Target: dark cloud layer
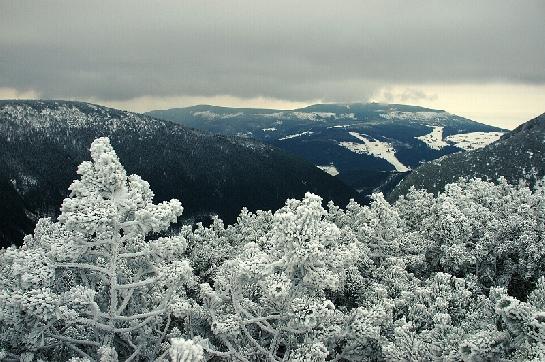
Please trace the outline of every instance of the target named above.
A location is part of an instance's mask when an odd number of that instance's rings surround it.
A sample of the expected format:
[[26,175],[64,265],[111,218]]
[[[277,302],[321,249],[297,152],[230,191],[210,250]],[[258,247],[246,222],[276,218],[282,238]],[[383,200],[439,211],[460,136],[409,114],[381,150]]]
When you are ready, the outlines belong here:
[[[315,99],[338,101],[362,100],[381,87],[400,83],[415,84],[504,82],[508,83],[545,84],[545,1],[475,0],[438,1],[434,0],[360,1],[226,1],[96,0],[92,1],[0,0],[0,87],[36,91],[46,97],[84,97],[108,100],[123,100],[141,96],[201,96],[230,95],[238,97],[262,96],[297,101]],[[415,92],[406,99],[420,96]]]

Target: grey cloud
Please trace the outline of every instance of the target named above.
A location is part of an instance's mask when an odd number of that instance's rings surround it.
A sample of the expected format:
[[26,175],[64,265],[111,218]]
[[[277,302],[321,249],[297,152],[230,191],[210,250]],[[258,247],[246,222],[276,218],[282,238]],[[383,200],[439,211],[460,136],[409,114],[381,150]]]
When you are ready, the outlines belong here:
[[438,98],[438,94],[428,94],[421,90],[417,89],[409,88],[405,88],[401,93],[395,93],[388,89],[383,90],[379,96],[386,101],[391,103],[399,100],[404,103],[409,103],[417,101],[433,101]]
[[[230,95],[240,97],[262,96],[297,101],[320,99],[331,101],[363,100],[381,87],[401,83],[476,83],[500,81],[514,83],[545,84],[544,0],[526,1],[469,0],[445,1],[426,0],[366,1],[254,1],[171,0],[59,1],[0,0],[0,87],[35,90],[47,97],[88,97],[107,100],[123,100],[141,96],[201,96]],[[408,91],[403,97],[410,100],[429,96]]]

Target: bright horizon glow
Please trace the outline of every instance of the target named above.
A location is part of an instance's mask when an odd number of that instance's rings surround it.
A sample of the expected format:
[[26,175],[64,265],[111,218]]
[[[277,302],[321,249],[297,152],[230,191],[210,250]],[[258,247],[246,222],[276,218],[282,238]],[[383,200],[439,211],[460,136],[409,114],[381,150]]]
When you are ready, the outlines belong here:
[[[545,112],[545,86],[521,85],[496,83],[479,85],[470,84],[446,85],[425,85],[414,87],[407,85],[396,86],[379,91],[371,100],[379,102],[417,105],[442,110],[482,123],[508,129],[513,129]],[[419,94],[419,98],[410,98],[410,94]]]

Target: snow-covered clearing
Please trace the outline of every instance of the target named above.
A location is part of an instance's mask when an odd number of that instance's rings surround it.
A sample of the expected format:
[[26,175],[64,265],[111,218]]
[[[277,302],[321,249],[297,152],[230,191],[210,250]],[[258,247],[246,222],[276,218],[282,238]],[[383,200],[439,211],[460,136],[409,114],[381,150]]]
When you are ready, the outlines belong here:
[[321,121],[333,119],[351,119],[355,120],[356,118],[355,113],[348,113],[338,114],[331,112],[312,112],[290,111],[282,111],[273,113],[261,114],[258,116],[269,118],[284,119],[282,120],[292,119],[296,118],[296,119],[308,121]]
[[371,140],[355,132],[349,132],[349,134],[363,142],[364,143],[348,142],[340,142],[339,145],[348,149],[353,152],[360,154],[366,154],[383,159],[390,163],[399,172],[406,172],[410,170],[410,168],[402,164],[397,158],[395,154],[395,149],[389,143],[376,140]]
[[292,113],[295,117],[299,119],[304,120],[316,121],[320,119],[335,117],[335,113],[329,112],[292,112]]
[[478,149],[484,147],[489,144],[498,140],[504,133],[502,132],[473,132],[471,133],[459,134],[453,135],[446,137],[446,140],[454,144],[455,146],[464,150],[469,150]]
[[330,165],[317,166],[318,168],[327,173],[333,176],[335,176],[339,174],[339,172],[336,167],[332,164]]
[[192,113],[193,116],[203,118],[208,120],[221,119],[227,119],[237,117],[243,115],[243,113],[242,112],[221,114],[210,111],[197,111]]
[[389,111],[391,112],[383,113],[379,114],[379,117],[389,120],[410,120],[429,121],[441,119],[446,119],[450,115],[448,112],[440,111],[429,111],[409,112],[393,111]]
[[314,133],[315,132],[309,131],[305,131],[307,132],[297,133],[299,134],[294,134],[283,137],[279,139],[280,141],[294,138],[299,137],[306,135],[310,135]]
[[422,136],[414,137],[427,144],[430,148],[435,150],[439,150],[449,145],[443,139],[443,127],[439,126],[433,126],[432,131],[428,134]]

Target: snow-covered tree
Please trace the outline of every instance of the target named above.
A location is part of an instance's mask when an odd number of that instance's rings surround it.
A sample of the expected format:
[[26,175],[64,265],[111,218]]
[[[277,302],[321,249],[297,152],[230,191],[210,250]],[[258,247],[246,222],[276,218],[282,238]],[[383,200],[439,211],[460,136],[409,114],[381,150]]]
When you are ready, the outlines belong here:
[[539,183],[533,191],[524,185],[508,185],[504,178],[495,183],[478,180],[462,180],[447,186],[445,191],[437,196],[413,190],[394,205],[408,226],[403,232],[420,245],[425,262],[420,269],[421,276],[428,277],[432,272],[443,271],[459,276],[475,275],[484,287],[499,286],[508,288],[519,296],[525,297],[533,283],[545,272],[545,242],[543,210],[544,202],[544,187]]
[[437,195],[414,189],[392,205],[380,194],[373,195],[370,205],[362,206],[353,201],[344,209],[331,204],[324,210],[321,198],[308,192],[302,200],[289,199],[278,212],[242,210],[236,223],[227,226],[217,217],[209,226],[187,225],[167,234],[167,230],[183,212],[177,199],[155,205],[149,185],[136,175],[127,176],[107,138],[98,138],[91,146],[91,162],[83,162],[78,169],[79,178],[70,187],[70,196],[63,202],[58,220],[42,219],[20,248],[11,247],[0,251],[0,361],[67,360],[74,362],[155,360],[160,361],[360,361],[364,360],[421,361],[541,361],[545,359],[545,183],[539,181],[533,190],[523,184],[511,185],[501,178],[497,184],[480,180],[459,180]]
[[40,220],[33,235],[26,238],[21,248],[10,248],[2,252],[0,267],[3,276],[0,284],[0,343],[10,357],[24,359],[30,354],[47,359],[66,359],[71,356],[102,361],[153,359],[168,352],[168,346],[164,344],[173,318],[185,318],[192,305],[185,295],[185,288],[193,283],[192,268],[183,255],[187,242],[180,236],[149,238],[153,234],[161,233],[176,221],[183,209],[179,201],[173,200],[156,205],[149,184],[136,175],[127,176],[107,138],[99,138],[91,144],[91,162],[82,162],[77,171],[80,178],[71,184],[69,197],[65,199],[57,222],[47,219]]
[[325,219],[326,212],[321,205],[321,198],[308,193],[303,200],[287,200],[286,206],[271,215],[261,215],[260,220],[269,222],[260,226],[264,232],[250,232],[249,225],[240,226],[248,222],[252,225],[256,218],[244,213],[239,221],[238,230],[246,230],[246,242],[235,256],[224,262],[215,275],[213,287],[205,283],[200,286],[205,308],[209,314],[209,323],[214,336],[212,345],[205,347],[210,356],[223,356],[243,360],[314,360],[319,361],[336,354],[337,341],[346,333],[348,315],[336,309],[327,294],[342,289],[346,279],[345,270],[352,266],[361,258],[360,244],[348,228],[340,228]]

